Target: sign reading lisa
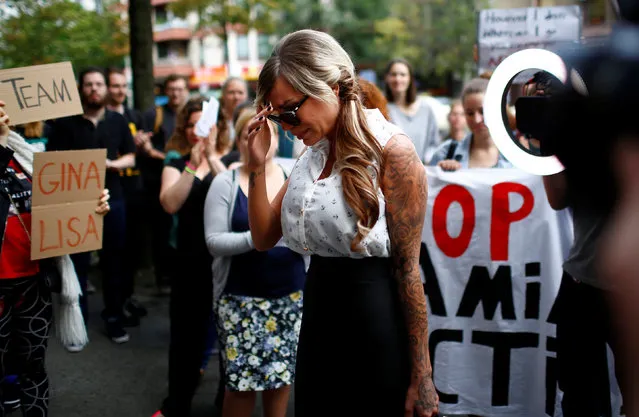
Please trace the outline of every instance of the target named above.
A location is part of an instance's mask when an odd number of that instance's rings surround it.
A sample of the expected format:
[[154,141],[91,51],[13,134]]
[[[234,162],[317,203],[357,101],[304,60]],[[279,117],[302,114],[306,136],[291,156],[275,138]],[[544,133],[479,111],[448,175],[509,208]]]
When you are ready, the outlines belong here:
[[95,213],[99,197],[105,187],[106,149],[92,150],[36,153],[34,157],[32,209],[32,233],[31,260],[102,249],[103,217]]
[[11,124],[16,125],[35,121],[53,119],[82,113],[82,108],[71,63],[61,63],[0,70],[0,99],[5,100],[7,113],[11,115]]

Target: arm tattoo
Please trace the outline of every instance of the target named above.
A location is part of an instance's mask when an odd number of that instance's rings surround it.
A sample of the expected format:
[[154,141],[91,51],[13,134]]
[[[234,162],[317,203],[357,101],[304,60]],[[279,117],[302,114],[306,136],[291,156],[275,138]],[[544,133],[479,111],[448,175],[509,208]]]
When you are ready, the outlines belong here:
[[425,216],[427,195],[427,182],[424,167],[418,157],[412,144],[408,138],[401,136],[394,139],[386,146],[382,180],[382,186],[386,201],[386,210],[387,224],[391,241],[391,253],[393,265],[393,274],[398,283],[398,290],[407,325],[412,366],[413,381],[418,383],[419,391],[435,389],[428,383],[432,372],[428,355],[428,325],[426,301],[419,271],[419,255],[422,237],[422,230]]
[[249,175],[249,188],[252,189],[255,187],[255,181],[257,177],[265,172],[265,168],[261,168],[255,171],[251,171]]

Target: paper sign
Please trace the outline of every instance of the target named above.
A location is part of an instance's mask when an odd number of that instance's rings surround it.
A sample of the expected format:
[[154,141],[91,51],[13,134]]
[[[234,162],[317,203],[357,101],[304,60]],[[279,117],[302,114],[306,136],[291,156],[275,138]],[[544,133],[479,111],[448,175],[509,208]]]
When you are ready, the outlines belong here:
[[32,208],[32,234],[31,260],[102,249],[103,216],[95,213],[99,197],[105,185],[106,149],[91,150],[35,153],[34,158]]
[[195,128],[195,132],[197,136],[205,138],[209,136],[211,128],[217,123],[219,108],[219,101],[212,96],[208,102],[203,102],[203,109],[200,118],[196,124]]
[[17,125],[35,121],[53,119],[82,113],[83,111],[71,63],[65,62],[61,63],[0,70],[0,99],[6,103],[5,109],[10,118],[10,124]]
[[581,37],[582,21],[581,8],[577,5],[530,8],[498,9],[488,9],[480,11],[478,21],[479,73],[490,70],[494,70],[505,58],[517,51],[532,48],[555,50],[570,44],[578,43]]

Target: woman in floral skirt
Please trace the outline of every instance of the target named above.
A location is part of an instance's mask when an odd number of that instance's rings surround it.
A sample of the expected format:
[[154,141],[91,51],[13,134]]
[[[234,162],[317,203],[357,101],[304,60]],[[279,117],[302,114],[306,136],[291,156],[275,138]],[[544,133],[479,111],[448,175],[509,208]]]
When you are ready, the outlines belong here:
[[[281,244],[263,253],[254,249],[248,219],[248,198],[249,172],[243,163],[238,169],[228,171],[215,178],[208,193],[205,208],[205,236],[209,250],[213,256],[214,299],[225,371],[226,391],[223,408],[223,416],[250,416],[254,408],[257,391],[262,392],[263,406],[266,416],[285,417],[291,384],[295,373],[297,345],[301,322],[302,296],[306,268],[304,258]],[[277,147],[277,137],[273,125],[269,123],[268,128],[273,129],[271,151],[267,157],[266,178],[270,197],[274,197],[287,178],[287,171],[273,160]],[[248,140],[247,122],[257,114],[254,108],[247,108],[240,115],[236,124],[237,142],[242,161],[246,161]]]

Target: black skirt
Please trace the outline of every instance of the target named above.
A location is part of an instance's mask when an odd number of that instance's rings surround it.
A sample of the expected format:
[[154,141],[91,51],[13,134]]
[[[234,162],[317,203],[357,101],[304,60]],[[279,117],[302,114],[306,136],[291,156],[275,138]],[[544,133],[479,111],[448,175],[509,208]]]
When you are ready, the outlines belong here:
[[410,356],[406,323],[398,294],[397,283],[391,274],[391,258],[326,258],[313,255],[305,286],[302,324],[299,342],[295,386],[295,417],[324,416],[361,416],[400,417],[404,415],[404,406],[410,379]]

